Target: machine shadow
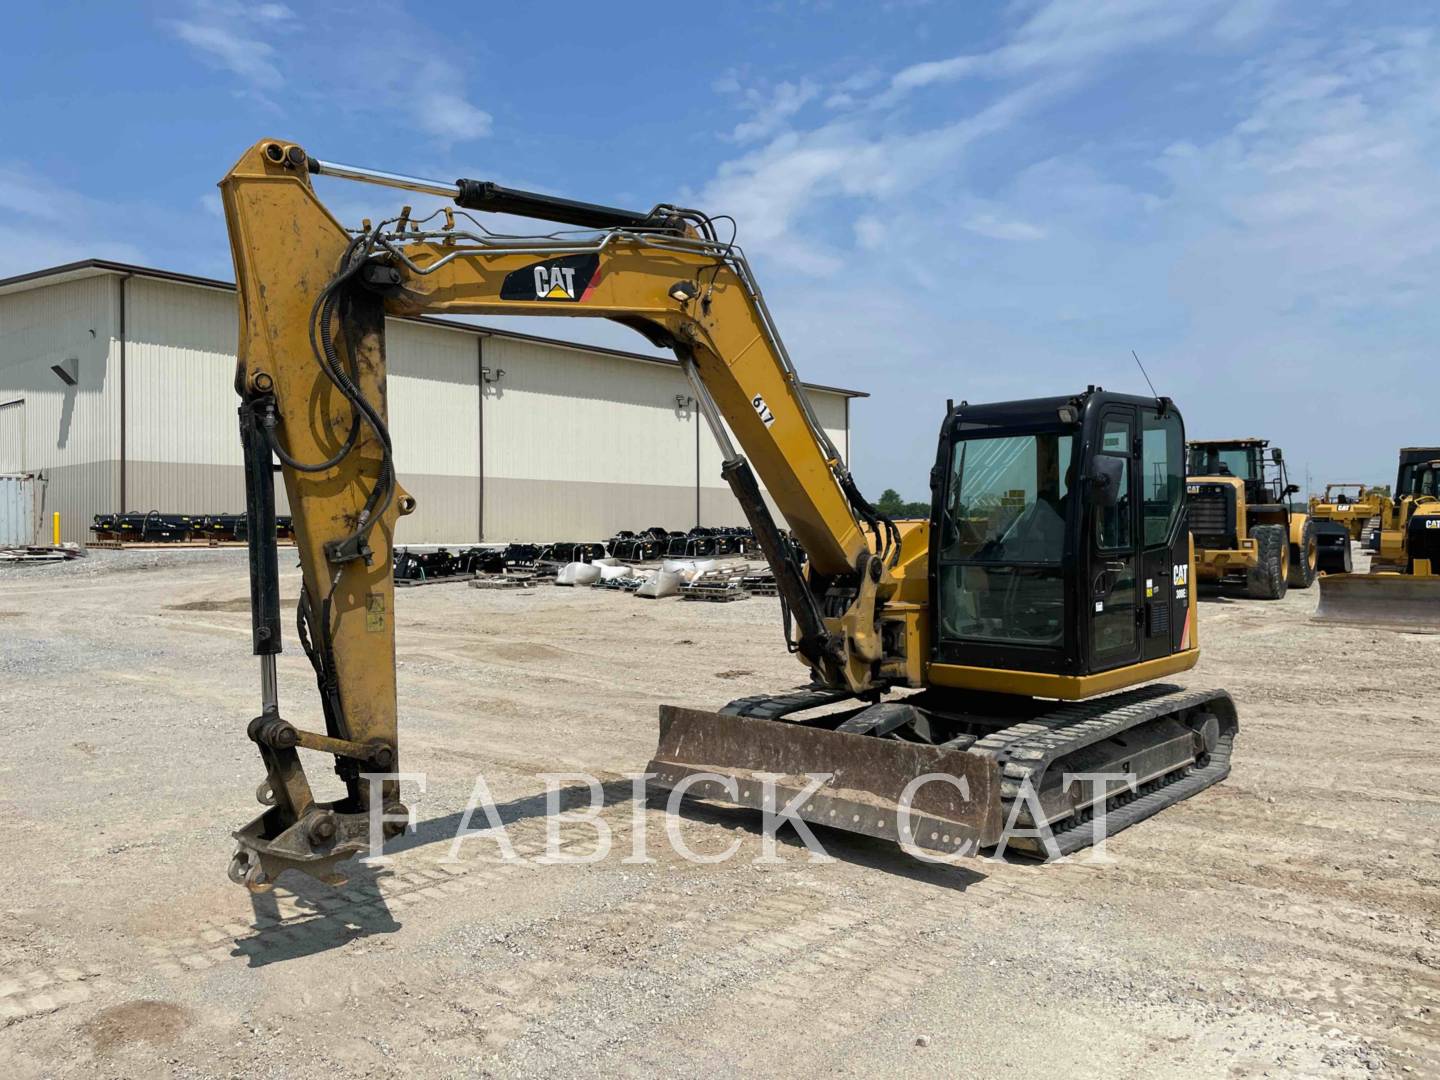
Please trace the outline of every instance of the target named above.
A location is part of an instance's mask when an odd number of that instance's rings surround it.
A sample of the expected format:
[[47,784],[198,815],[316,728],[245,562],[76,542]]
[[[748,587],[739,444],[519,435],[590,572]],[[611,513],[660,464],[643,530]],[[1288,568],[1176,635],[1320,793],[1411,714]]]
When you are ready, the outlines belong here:
[[281,875],[277,884],[290,892],[301,915],[312,914],[318,917],[285,923],[298,917],[281,913],[276,892],[251,893],[254,935],[235,939],[232,956],[245,957],[251,969],[316,955],[371,935],[393,933],[403,925],[390,913],[379,887],[379,880],[390,875],[388,870],[352,860],[341,865],[349,880],[342,886],[330,886],[293,870]]
[[1225,586],[1209,585],[1195,588],[1195,595],[1201,603],[1206,604],[1231,605],[1242,599],[1247,599],[1237,586],[1227,590]]
[[[988,876],[964,865],[926,863],[907,854],[895,843],[812,823],[811,828],[825,853],[837,860],[933,886],[961,892]],[[756,841],[763,836],[763,814],[748,808],[685,800],[676,811],[678,818],[747,834]],[[454,813],[420,822],[414,831],[387,843],[387,852],[392,854],[427,845],[452,843],[463,821],[464,813]],[[505,826],[550,816],[548,793],[541,792],[494,805],[496,814]],[[634,793],[630,780],[601,784],[606,809],[626,817],[633,812]],[[796,865],[809,859],[804,842],[788,823],[776,831],[777,843],[794,852],[781,857]],[[577,785],[558,790],[559,813],[590,806],[590,789]],[[648,809],[664,811],[668,800],[662,792],[646,796],[645,802]],[[652,846],[669,844],[662,830],[648,829],[647,844]],[[472,830],[484,828],[487,821],[478,808],[468,827]]]

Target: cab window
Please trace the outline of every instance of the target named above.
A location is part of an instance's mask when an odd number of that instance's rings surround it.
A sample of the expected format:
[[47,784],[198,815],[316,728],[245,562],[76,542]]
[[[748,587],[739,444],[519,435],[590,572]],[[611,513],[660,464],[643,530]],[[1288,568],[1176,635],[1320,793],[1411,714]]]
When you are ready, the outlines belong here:
[[1101,551],[1129,550],[1133,545],[1131,520],[1130,479],[1131,425],[1128,420],[1107,419],[1103,426],[1100,453],[1114,456],[1121,464],[1117,501],[1111,506],[1098,508],[1096,534],[1097,545]]
[[1066,433],[1036,433],[1010,436],[968,438],[955,443],[946,489],[939,560],[939,626],[941,639],[1047,646],[1057,645],[1063,640],[1065,607],[1063,567],[1066,516],[1071,502],[1073,435]]
[[1155,409],[1142,409],[1142,463],[1143,537],[1146,548],[1165,544],[1171,536],[1181,511],[1185,480],[1183,465],[1183,428],[1179,417],[1172,412],[1161,418]]

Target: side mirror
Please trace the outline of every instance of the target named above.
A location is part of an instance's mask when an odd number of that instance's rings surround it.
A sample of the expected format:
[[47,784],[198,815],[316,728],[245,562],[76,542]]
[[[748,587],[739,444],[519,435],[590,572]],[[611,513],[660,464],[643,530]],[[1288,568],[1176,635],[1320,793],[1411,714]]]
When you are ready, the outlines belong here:
[[1102,507],[1115,507],[1123,495],[1122,484],[1127,460],[1117,456],[1101,454],[1096,456],[1094,463],[1094,470],[1088,477],[1088,481],[1094,501]]
[[1293,484],[1288,484],[1285,489],[1285,494],[1288,495],[1301,491],[1299,485]]
[[1282,452],[1280,448],[1272,448],[1271,453],[1271,458],[1274,463],[1278,464],[1282,462],[1283,458]]

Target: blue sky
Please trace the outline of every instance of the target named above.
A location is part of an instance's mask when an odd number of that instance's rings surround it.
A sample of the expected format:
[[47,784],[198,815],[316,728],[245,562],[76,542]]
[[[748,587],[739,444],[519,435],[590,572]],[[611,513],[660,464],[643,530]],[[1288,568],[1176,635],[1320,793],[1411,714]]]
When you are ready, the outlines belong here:
[[[1440,441],[1436,284],[1440,277],[1440,43],[1432,4],[1262,0],[1013,0],[1009,2],[476,4],[184,2],[18,5],[8,13],[0,86],[7,149],[0,153],[0,276],[83,257],[106,257],[231,278],[214,184],[244,148],[265,135],[297,140],[320,157],[448,180],[462,175],[636,207],[677,200],[738,218],[741,238],[805,378],[871,392],[854,410],[854,467],[863,487],[922,497],[945,397],[978,401],[1062,393],[1091,384],[1144,392],[1129,350],[1138,350],[1159,391],[1178,400],[1194,437],[1264,434],[1284,446],[1297,480],[1392,480],[1398,445]],[[321,194],[345,218],[386,209],[384,192],[326,181]],[[645,351],[644,341],[622,328],[573,319],[540,330]]]

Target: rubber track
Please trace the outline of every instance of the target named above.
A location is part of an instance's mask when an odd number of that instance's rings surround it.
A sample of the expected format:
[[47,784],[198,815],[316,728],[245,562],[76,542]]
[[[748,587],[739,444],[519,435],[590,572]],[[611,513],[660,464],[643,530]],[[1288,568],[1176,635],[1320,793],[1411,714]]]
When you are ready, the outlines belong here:
[[[1223,779],[1228,773],[1233,739],[1238,726],[1231,696],[1223,690],[1185,691],[1171,684],[1155,684],[1095,700],[1073,703],[1032,720],[1000,730],[977,742],[969,752],[993,756],[1001,766],[1004,814],[1007,822],[1026,778],[1039,790],[1046,770],[1062,757],[1153,720],[1223,702],[1219,709],[1210,708],[1221,724],[1220,738],[1206,765],[1171,783],[1145,786],[1153,789],[1137,797],[1123,796],[1113,800],[1117,805],[1107,811],[1105,836],[1111,836]],[[1055,831],[1054,840],[1060,854],[1068,854],[1094,843],[1093,829],[1074,826]],[[1021,837],[1009,845],[1041,855],[1045,849],[1036,841]],[[1017,824],[1035,827],[1023,810]]]
[[780,719],[791,713],[841,702],[856,697],[850,691],[819,687],[807,687],[783,694],[757,695],[733,700],[719,711],[723,715],[763,719]]

